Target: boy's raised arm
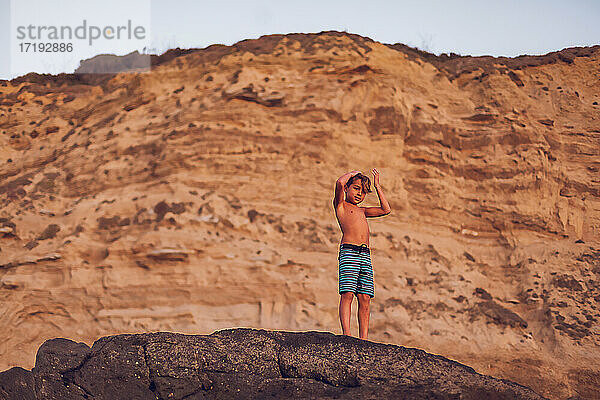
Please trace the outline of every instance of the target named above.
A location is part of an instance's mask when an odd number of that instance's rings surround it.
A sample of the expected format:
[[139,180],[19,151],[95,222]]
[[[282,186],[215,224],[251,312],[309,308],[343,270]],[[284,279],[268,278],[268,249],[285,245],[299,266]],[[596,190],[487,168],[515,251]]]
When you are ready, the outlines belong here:
[[336,181],[334,198],[333,203],[335,207],[343,201],[344,197],[344,186],[348,181],[351,177],[361,172],[359,171],[352,171],[343,175]]
[[374,186],[376,190],[379,199],[380,205],[379,207],[361,207],[364,209],[366,217],[375,217],[387,215],[391,212],[391,208],[384,194],[379,181],[379,173],[377,169],[373,169],[372,172],[374,176]]

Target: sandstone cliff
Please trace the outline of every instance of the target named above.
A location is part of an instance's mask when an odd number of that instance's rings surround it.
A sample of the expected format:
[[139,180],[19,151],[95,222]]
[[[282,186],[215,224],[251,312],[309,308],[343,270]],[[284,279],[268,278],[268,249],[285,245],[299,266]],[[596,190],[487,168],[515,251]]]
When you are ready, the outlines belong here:
[[340,236],[331,205],[334,179],[349,170],[378,168],[393,214],[370,222],[376,290],[371,309],[371,340],[420,348],[468,364],[480,373],[513,380],[553,399],[596,398],[600,383],[599,352],[600,254],[600,47],[567,49],[544,56],[513,58],[433,56],[399,44],[385,45],[360,36],[336,32],[314,34],[271,35],[229,46],[214,45],[205,49],[173,50],[152,59],[152,73],[42,76],[31,74],[0,85],[0,322],[5,329],[0,346],[0,371],[13,366],[33,367],[35,350],[47,339],[66,336],[89,344],[102,335],[164,330],[196,334],[232,327],[338,331],[337,250]]

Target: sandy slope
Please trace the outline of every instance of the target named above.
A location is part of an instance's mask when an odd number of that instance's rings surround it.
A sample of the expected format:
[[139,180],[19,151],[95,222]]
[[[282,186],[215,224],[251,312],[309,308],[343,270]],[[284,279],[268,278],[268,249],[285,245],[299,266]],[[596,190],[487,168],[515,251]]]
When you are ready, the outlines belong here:
[[[163,330],[202,334],[229,327],[338,331],[337,250],[340,236],[331,205],[335,178],[350,170],[378,168],[393,211],[388,217],[370,220],[376,288],[371,310],[370,340],[418,347],[470,365],[479,372],[519,382],[550,398],[595,398],[599,387],[600,217],[600,48],[570,49],[545,56],[508,59],[432,56],[398,45],[386,45],[355,35],[332,32],[310,35],[277,35],[189,52],[174,51],[155,59],[151,74],[28,76],[0,85],[0,324],[5,327],[0,346],[0,371],[16,365],[32,368],[36,349],[47,338],[66,337],[89,343],[103,335]],[[376,205],[374,193],[365,202]]]

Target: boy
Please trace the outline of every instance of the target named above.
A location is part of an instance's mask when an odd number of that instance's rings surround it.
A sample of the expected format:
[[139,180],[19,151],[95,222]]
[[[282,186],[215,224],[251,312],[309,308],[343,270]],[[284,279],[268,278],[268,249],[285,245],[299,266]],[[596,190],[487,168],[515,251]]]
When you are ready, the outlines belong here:
[[333,203],[337,220],[342,231],[342,236],[338,258],[339,262],[339,292],[340,296],[339,313],[343,334],[350,335],[350,323],[351,307],[354,293],[358,299],[359,307],[358,313],[359,329],[359,337],[367,340],[370,308],[370,299],[374,297],[374,290],[373,273],[370,256],[369,243],[369,228],[366,218],[386,215],[391,212],[390,206],[384,195],[379,182],[379,172],[373,168],[373,183],[379,197],[380,207],[361,207],[357,205],[363,201],[367,193],[371,191],[371,183],[369,178],[358,171],[353,171],[345,174],[337,180]]

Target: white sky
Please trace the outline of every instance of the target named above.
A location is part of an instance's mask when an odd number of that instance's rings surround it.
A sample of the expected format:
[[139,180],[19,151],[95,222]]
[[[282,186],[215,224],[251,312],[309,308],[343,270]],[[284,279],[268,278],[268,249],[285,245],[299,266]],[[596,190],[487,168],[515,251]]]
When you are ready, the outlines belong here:
[[[523,54],[537,55],[574,46],[588,46],[600,43],[600,0],[467,0],[391,0],[331,1],[323,0],[277,1],[259,0],[253,1],[147,0],[151,5],[151,52],[160,54],[170,48],[201,48],[217,43],[229,45],[241,40],[256,38],[264,34],[306,32],[317,32],[325,30],[343,30],[362,35],[383,43],[402,43],[438,54],[453,52],[464,55],[517,56]],[[11,79],[10,23],[9,0],[0,0],[0,79]],[[93,9],[99,5],[108,5],[107,1],[77,0],[79,12],[92,18],[97,13]],[[115,47],[114,54],[125,54],[132,50]],[[120,9],[115,18],[124,16]],[[68,7],[60,12],[68,13]]]

